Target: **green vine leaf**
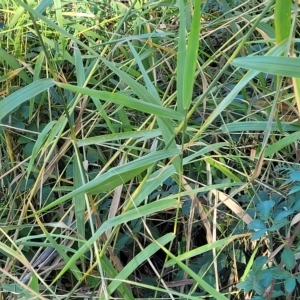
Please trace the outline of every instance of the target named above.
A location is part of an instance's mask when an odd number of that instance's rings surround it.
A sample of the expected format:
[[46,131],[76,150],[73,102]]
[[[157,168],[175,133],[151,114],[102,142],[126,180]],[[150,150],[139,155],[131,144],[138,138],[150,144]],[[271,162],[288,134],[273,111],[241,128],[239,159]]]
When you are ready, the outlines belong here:
[[295,289],[296,285],[296,281],[295,277],[291,276],[287,279],[286,279],[284,283],[285,289],[288,293],[290,293]]
[[286,269],[291,270],[295,267],[296,263],[295,257],[293,251],[291,249],[285,248],[282,253],[281,256],[282,263],[285,265]]
[[261,220],[268,220],[271,216],[272,211],[274,206],[275,206],[275,202],[272,200],[267,200],[269,201],[264,201],[258,204],[257,207],[257,211],[258,215]]

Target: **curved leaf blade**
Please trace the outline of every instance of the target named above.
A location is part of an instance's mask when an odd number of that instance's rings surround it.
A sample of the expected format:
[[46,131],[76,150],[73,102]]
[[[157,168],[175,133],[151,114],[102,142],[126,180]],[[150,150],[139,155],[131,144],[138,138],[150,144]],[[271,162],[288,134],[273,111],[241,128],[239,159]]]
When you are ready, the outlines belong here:
[[0,120],[10,113],[13,110],[17,107],[31,98],[41,93],[47,89],[48,89],[54,85],[54,80],[52,79],[43,79],[36,81],[21,89],[13,93],[0,102]]
[[251,57],[237,58],[233,60],[232,65],[238,67],[257,71],[275,75],[300,78],[300,58],[288,57],[265,56],[263,57]]

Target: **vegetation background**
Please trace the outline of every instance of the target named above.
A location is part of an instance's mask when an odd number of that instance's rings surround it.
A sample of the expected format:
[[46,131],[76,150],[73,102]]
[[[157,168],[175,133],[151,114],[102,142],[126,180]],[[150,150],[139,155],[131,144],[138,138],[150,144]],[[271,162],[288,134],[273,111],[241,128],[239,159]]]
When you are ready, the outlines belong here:
[[299,299],[299,282],[300,158],[299,141],[300,82],[298,2],[289,0],[134,0],[130,1],[92,0],[69,1],[55,0],[1,0],[0,5],[0,197],[0,299]]

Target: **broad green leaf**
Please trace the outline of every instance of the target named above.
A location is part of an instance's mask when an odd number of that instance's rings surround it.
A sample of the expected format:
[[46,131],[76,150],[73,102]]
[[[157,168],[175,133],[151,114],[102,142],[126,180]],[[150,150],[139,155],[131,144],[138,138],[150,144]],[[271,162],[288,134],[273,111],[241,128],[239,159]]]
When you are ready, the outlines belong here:
[[265,222],[263,222],[263,221],[259,219],[256,219],[254,220],[248,224],[248,228],[251,229],[256,230],[261,229],[265,229],[266,227]]
[[283,76],[300,78],[300,58],[290,57],[264,56],[258,56],[256,57],[249,57],[237,58],[233,60],[232,65],[234,66],[257,71],[275,75]]
[[256,275],[260,273],[263,267],[267,262],[267,257],[265,256],[258,256],[260,257],[256,258],[253,264],[253,271],[255,275],[256,273]]
[[[102,181],[100,185],[93,188],[88,191],[89,194],[97,194],[111,190],[127,182],[133,178],[140,174],[148,168],[151,164],[147,164],[141,165],[133,169],[129,169],[128,163],[124,165],[124,167],[121,172],[113,174],[108,178],[107,179]],[[121,171],[121,165],[120,167],[119,171],[120,169]]]
[[285,248],[282,253],[281,256],[281,260],[287,270],[293,270],[296,264],[295,256],[292,250],[288,248]]
[[[223,125],[221,127],[222,132],[228,133],[232,132],[253,131],[265,131],[268,124],[268,122],[266,121],[249,121],[245,122],[235,122]],[[283,130],[284,132],[291,131],[299,131],[300,129],[300,124],[298,123],[290,124],[285,122],[281,122],[280,124],[280,128],[279,129],[278,123],[273,122],[271,125],[271,131],[279,131]]]
[[266,227],[265,229],[261,229],[257,230],[254,232],[253,233],[251,237],[251,241],[255,241],[259,239],[263,236],[264,236],[267,230]]
[[284,283],[285,289],[288,292],[286,293],[291,293],[295,290],[296,286],[296,278],[291,275],[288,279],[286,279]]
[[[237,284],[237,288],[241,290],[241,289],[245,291],[245,293],[249,293],[253,288],[253,283],[251,279],[248,278],[244,281],[240,282]],[[262,300],[260,299],[255,299],[258,300]]]
[[29,99],[39,94],[48,89],[54,85],[54,81],[51,79],[43,79],[36,81],[21,89],[13,93],[2,100],[0,102],[0,120],[10,113],[10,112],[23,103]]
[[275,202],[272,200],[266,200],[268,201],[263,201],[257,204],[257,213],[260,219],[264,221],[268,220],[270,218],[274,205],[275,207]]
[[291,276],[290,271],[284,270],[281,269],[281,270],[278,268],[274,268],[274,270],[272,270],[272,277],[276,279],[283,280],[289,278]]

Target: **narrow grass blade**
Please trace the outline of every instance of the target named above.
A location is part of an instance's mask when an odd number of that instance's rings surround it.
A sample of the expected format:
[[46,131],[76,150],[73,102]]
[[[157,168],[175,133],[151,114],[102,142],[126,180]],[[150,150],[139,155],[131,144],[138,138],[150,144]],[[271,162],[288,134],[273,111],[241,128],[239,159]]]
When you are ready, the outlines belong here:
[[148,91],[156,98],[160,101],[160,99],[157,91],[154,85],[150,79],[138,54],[133,46],[129,41],[128,43],[129,47],[138,65],[141,72]]
[[[15,295],[14,298],[17,299],[35,299],[46,300],[49,298],[45,298],[38,293],[37,293],[29,286],[24,285],[26,284],[20,285],[22,284],[17,282],[15,283],[1,284],[1,292],[6,294],[8,293],[11,295]],[[5,270],[3,273],[2,269],[0,269],[2,274],[5,274]]]
[[[147,91],[151,93],[156,100],[161,106],[163,109],[159,95],[155,87],[151,81],[148,75],[140,58],[135,49],[131,43],[128,43],[131,50],[142,74],[145,82],[146,83]],[[162,133],[163,139],[164,137],[165,144],[168,144],[170,140],[171,141],[172,141],[170,145],[169,144],[169,149],[176,148],[177,146],[175,142],[174,141],[174,137],[175,135],[173,126],[170,120],[164,116],[160,116],[160,118],[158,118],[158,123]],[[180,164],[180,158],[176,158],[173,162],[175,166],[178,173],[181,167]]]
[[135,80],[127,74],[115,66],[114,64],[107,60],[101,57],[102,62],[108,67],[126,83],[138,97],[146,103],[150,103],[162,106],[159,98],[158,98],[149,91],[142,85]]
[[0,103],[0,120],[7,115],[14,109],[29,99],[39,94],[48,89],[54,85],[54,81],[51,79],[42,79],[28,85],[28,86],[24,87],[3,99]]
[[151,164],[149,164],[141,165],[133,169],[126,169],[127,163],[126,165],[122,165],[119,170],[121,171],[121,172],[113,174],[106,180],[102,181],[101,185],[97,186],[92,189],[89,189],[88,193],[93,195],[94,194],[99,194],[99,193],[107,191],[112,190],[120,185],[121,185],[136,177],[137,176],[147,169]]
[[[133,36],[134,35],[127,36],[120,38],[101,43],[102,46],[110,44],[114,44],[118,43],[129,42],[135,40],[143,40],[143,39],[147,40],[153,38],[164,38],[170,35],[172,35],[172,33],[164,32],[155,33],[157,32],[150,32],[152,33],[137,34]],[[175,54],[175,51],[174,52]]]
[[1,252],[3,252],[7,253],[9,257],[12,257],[20,262],[25,266],[28,268],[30,268],[30,264],[26,258],[22,254],[19,248],[17,251],[12,248],[12,246],[9,246],[1,242],[0,243],[0,248]]
[[178,203],[176,199],[173,200],[161,201],[160,200],[153,202],[129,211],[122,214],[114,218],[105,221],[102,225],[88,241],[72,256],[67,264],[63,268],[57,276],[54,281],[56,281],[76,262],[79,257],[83,256],[85,252],[89,250],[93,243],[97,241],[103,233],[104,233],[109,229],[115,226],[126,223],[132,220],[156,213],[160,211],[164,211],[164,210],[176,207]]
[[83,146],[94,145],[99,145],[112,141],[119,141],[125,139],[133,139],[146,140],[155,138],[161,135],[161,130],[157,129],[152,129],[154,130],[146,130],[134,131],[117,133],[98,136],[84,139],[78,141],[77,143],[79,147]]
[[33,290],[38,294],[39,294],[39,286],[38,277],[34,274],[32,274],[30,284],[29,282],[29,287]]
[[182,262],[174,255],[167,249],[161,245],[161,247],[170,258],[175,261],[176,264],[185,272],[192,278],[193,278],[198,285],[203,289],[211,296],[215,299],[222,300],[227,300],[228,298],[224,296],[220,293],[213,287],[204,280],[191,269]]
[[[170,166],[164,168],[163,171],[160,169],[151,174],[148,181],[146,183],[141,189],[141,190],[134,200],[134,204],[137,206],[156,189],[158,186],[162,185],[164,181],[172,176],[176,171],[174,166],[170,164]],[[189,163],[193,160],[206,154],[207,153],[225,146],[226,146],[230,145],[227,143],[218,143],[204,147],[195,153],[184,158],[183,161],[183,166],[188,164]],[[134,209],[134,205],[132,204],[130,209]]]
[[279,43],[288,38],[290,33],[291,27],[291,21],[292,1],[290,0],[276,0],[275,4],[274,21],[275,28],[276,42]]
[[259,249],[259,247],[256,247],[253,251],[253,252],[249,260],[245,269],[244,273],[241,278],[241,282],[243,282],[247,277],[249,273],[250,272],[253,265],[254,261],[256,257],[257,252]]
[[176,77],[177,85],[176,84],[177,91],[177,111],[183,114],[185,113],[184,106],[184,90],[183,88],[184,76],[186,57],[186,30],[185,9],[185,2],[183,1],[179,1],[179,15],[180,19],[179,34],[178,48],[177,61],[177,74],[176,72],[177,79]]
[[[70,261],[70,258],[66,252],[60,244],[56,242],[51,233],[50,233],[45,229],[43,230],[46,237],[48,239],[52,246],[52,248],[56,250],[60,256],[64,261],[66,263]],[[78,267],[77,268],[76,262],[73,262],[71,263],[69,268],[72,273],[77,280],[81,280],[80,279],[82,276],[82,274]]]
[[54,0],[42,0],[36,8],[36,12],[37,11],[42,14],[43,14],[50,5],[52,5],[53,1]]
[[287,136],[268,146],[265,150],[265,157],[269,157],[278,152],[285,147],[286,147],[296,142],[300,139],[300,131],[299,131],[288,135],[289,136]]
[[[74,196],[74,207],[76,222],[76,229],[79,235],[80,240],[85,239],[85,211],[86,207],[85,196],[83,193],[80,193]],[[82,180],[82,176],[78,160],[79,159],[75,154],[73,157],[73,183],[74,189],[80,188],[80,187],[84,185],[85,182]],[[80,248],[84,243],[78,240],[78,244]],[[83,264],[83,259],[82,262]]]
[[35,160],[37,157],[38,153],[46,140],[49,132],[54,125],[55,125],[56,121],[51,121],[51,122],[47,124],[38,137],[32,150],[32,154],[30,160],[28,164],[27,171],[27,181],[28,179],[30,174],[33,167],[33,164]]
[[85,75],[83,63],[83,59],[82,58],[81,53],[78,48],[78,46],[76,42],[74,42],[74,50],[75,64],[76,70],[77,86],[81,86],[80,87],[84,86],[85,80],[86,80]]
[[126,106],[133,109],[151,114],[162,117],[167,118],[182,120],[183,116],[177,112],[165,107],[156,104],[143,102],[133,98],[120,94],[116,93],[112,93],[104,91],[99,91],[67,84],[60,83],[56,82],[57,86],[59,86],[65,89],[75,92],[80,93],[104,100],[113,103]]
[[[60,28],[64,28],[64,20],[62,14],[62,4],[60,0],[53,0],[55,10],[56,18],[58,25]],[[64,35],[62,34],[60,34],[61,46],[61,48],[63,52],[65,51],[66,39]]]
[[155,153],[151,153],[126,164],[127,165],[118,166],[111,169],[105,173],[82,186],[78,188],[66,195],[61,197],[55,201],[38,211],[37,210],[37,214],[50,209],[56,206],[81,193],[100,192],[104,192],[117,186],[124,182],[124,178],[128,180],[131,178],[126,174],[131,174],[135,176],[136,173],[135,170],[142,171],[140,170],[145,170],[152,164],[163,159],[175,156],[181,154],[180,150],[169,150],[165,149],[165,150],[156,151]]
[[[1,60],[5,61],[13,70],[18,70],[21,66],[20,64],[15,57],[7,53],[4,49],[0,48],[0,56]],[[30,84],[32,81],[31,79],[25,71],[26,70],[23,70],[19,72],[18,75],[26,84]]]
[[[34,69],[33,81],[36,81],[43,76],[41,76],[41,71],[43,66],[44,58],[45,60],[45,55],[44,51],[41,51],[38,55],[36,61]],[[33,114],[34,108],[34,98],[33,98],[31,99],[30,100],[29,117],[31,119]]]
[[[169,109],[162,106],[160,99],[156,92],[154,95],[143,86],[137,82],[127,74],[121,70],[117,68],[114,64],[101,57],[99,58],[116,74],[125,82],[140,99],[144,101],[140,104],[148,107],[148,113],[152,105],[156,105],[160,107],[161,113],[159,113],[156,110],[153,114],[158,117],[158,123],[161,130],[164,141],[168,148],[173,149],[177,147],[174,139],[175,137],[174,127],[171,121],[166,119],[170,118],[178,120],[183,120],[184,116],[176,111],[177,116],[178,117],[174,118],[175,111]],[[178,173],[182,172],[181,171],[180,158],[176,158],[173,162]],[[173,117],[169,114],[165,114],[167,110],[172,112]],[[138,110],[144,111],[140,106]]]
[[226,177],[231,179],[235,182],[240,182],[242,181],[227,168],[222,164],[218,161],[211,158],[212,157],[207,157],[203,159],[205,161],[211,165],[213,167],[221,171]]
[[294,90],[295,98],[296,101],[299,114],[300,114],[300,78],[292,78]]
[[[212,250],[213,249],[219,249],[232,242],[236,239],[241,238],[247,236],[249,236],[249,234],[243,234],[239,235],[233,235],[226,238],[221,239],[206,245],[199,247],[188,252],[186,252],[176,257],[178,261],[183,261],[194,257],[204,253]],[[172,266],[177,263],[174,259],[171,259],[165,263],[165,267],[167,268]]]
[[195,72],[198,55],[199,46],[200,32],[200,28],[201,4],[202,0],[195,0],[194,9],[194,13],[192,23],[191,30],[188,41],[188,45],[186,53],[186,59],[184,68],[183,85],[183,108],[184,110],[188,109],[191,103],[192,99],[193,91],[195,76]]
[[159,244],[164,245],[164,246],[170,242],[176,237],[173,233],[169,233],[164,236],[157,239],[157,242],[153,242],[144,249],[131,260],[116,277],[114,277],[112,282],[108,287],[108,292],[110,296],[118,287],[122,282],[122,280],[126,280],[131,274],[134,274],[134,271],[144,262],[154,254],[160,249]]
[[102,104],[100,100],[95,97],[91,97],[92,100],[98,110],[99,113],[103,118],[106,124],[110,131],[110,132],[115,133],[115,129],[112,123],[105,110],[105,106],[103,105]]
[[[256,29],[264,38],[265,39],[275,39],[275,31],[273,27],[269,24],[265,22],[260,22],[256,28]],[[243,13],[243,18],[245,18],[248,22],[252,22],[253,21],[253,17],[249,15]]]
[[[258,75],[259,71],[248,71],[244,76],[236,85],[232,90],[222,101],[207,119],[195,136],[194,138],[195,138],[201,135],[207,128],[225,109],[235,98],[242,89],[247,85],[249,81],[257,75]],[[284,50],[287,44],[287,41],[283,41],[283,42],[277,45],[273,48],[267,53],[267,56],[277,56],[281,54]]]
[[[113,267],[111,263],[106,256],[104,256],[100,258],[101,266],[107,275],[107,277],[114,279],[115,278],[119,275],[118,274],[114,267]],[[121,294],[124,299],[125,300],[134,300],[136,299],[132,294],[131,290],[128,287],[124,282],[120,282],[122,283],[118,286],[118,290]],[[104,297],[104,299],[107,299],[105,296]],[[102,297],[98,300],[103,299]]]
[[22,71],[24,70],[24,67],[23,67],[10,71],[4,75],[0,77],[0,83],[8,81],[10,81],[15,77]]

